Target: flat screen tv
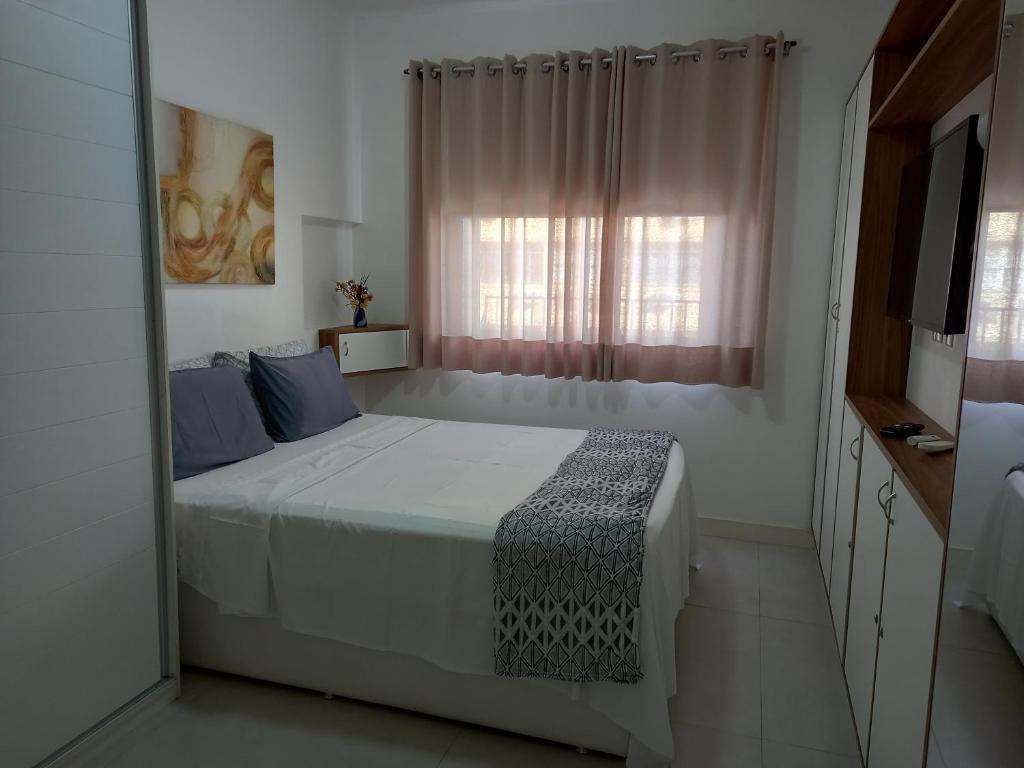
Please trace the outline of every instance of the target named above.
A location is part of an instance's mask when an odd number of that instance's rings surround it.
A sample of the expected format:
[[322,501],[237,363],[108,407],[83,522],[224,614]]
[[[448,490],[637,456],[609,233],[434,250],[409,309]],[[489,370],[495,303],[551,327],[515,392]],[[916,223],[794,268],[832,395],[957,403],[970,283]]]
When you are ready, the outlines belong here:
[[909,321],[914,325],[944,334],[965,333],[983,165],[983,149],[978,138],[979,116],[973,115],[905,166],[902,173],[888,302],[888,314]]

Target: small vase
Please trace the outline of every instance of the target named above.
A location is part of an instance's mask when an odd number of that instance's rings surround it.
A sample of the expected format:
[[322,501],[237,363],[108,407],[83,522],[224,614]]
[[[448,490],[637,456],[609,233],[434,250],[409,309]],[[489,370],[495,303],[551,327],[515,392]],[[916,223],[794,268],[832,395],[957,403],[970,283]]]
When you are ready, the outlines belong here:
[[354,326],[358,328],[362,328],[367,326],[367,319],[365,310],[361,307],[355,309],[353,321]]

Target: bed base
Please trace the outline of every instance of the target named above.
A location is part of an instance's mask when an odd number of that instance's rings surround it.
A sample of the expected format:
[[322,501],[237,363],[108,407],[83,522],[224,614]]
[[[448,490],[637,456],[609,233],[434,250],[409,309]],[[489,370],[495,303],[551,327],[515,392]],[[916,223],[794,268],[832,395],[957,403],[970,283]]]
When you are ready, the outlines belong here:
[[247,618],[220,614],[214,603],[185,584],[179,584],[179,600],[182,662],[186,664],[380,704],[567,744],[581,750],[593,750],[625,757],[630,735],[599,713],[542,682],[447,672],[413,656],[377,651],[287,631],[274,620]]

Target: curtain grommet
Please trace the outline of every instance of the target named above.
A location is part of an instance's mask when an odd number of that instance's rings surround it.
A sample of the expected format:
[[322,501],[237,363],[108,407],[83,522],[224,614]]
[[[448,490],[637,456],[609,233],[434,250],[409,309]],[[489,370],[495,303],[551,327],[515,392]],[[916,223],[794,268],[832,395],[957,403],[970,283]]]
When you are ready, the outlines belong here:
[[461,78],[461,72],[457,69],[456,65],[451,65],[450,70],[450,76],[455,79]]
[[700,63],[702,60],[702,54],[698,52],[697,54],[692,57],[693,62],[696,63]]
[[746,58],[749,50],[745,49],[740,51],[740,57],[742,58]]
[[721,60],[726,60],[726,59],[728,55],[725,51],[720,51],[718,54],[718,58]]

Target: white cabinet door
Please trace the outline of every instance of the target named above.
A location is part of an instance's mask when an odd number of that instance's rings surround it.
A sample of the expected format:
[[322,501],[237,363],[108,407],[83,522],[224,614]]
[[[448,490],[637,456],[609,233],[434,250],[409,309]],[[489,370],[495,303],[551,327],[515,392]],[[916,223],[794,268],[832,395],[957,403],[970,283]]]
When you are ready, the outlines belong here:
[[[859,240],[859,232],[873,64],[873,58],[868,64],[856,91],[856,101],[851,151],[849,189],[846,204],[838,301],[829,308],[835,321],[835,335],[831,384],[830,407],[828,411],[827,435],[822,490],[821,513],[818,517],[823,532],[834,520],[839,458],[842,450],[842,404],[845,391],[854,281]],[[821,534],[817,538],[820,547]]]
[[871,708],[877,648],[878,621],[880,609],[887,537],[889,527],[886,512],[879,502],[888,495],[893,479],[892,469],[871,436],[865,434],[861,450],[857,518],[851,577],[846,649],[844,667],[862,754],[867,754],[870,734]]
[[838,647],[842,658],[845,654],[845,642],[850,573],[854,543],[854,534],[860,465],[861,442],[864,438],[862,425],[848,404],[844,404],[843,435],[843,451],[840,461],[831,574],[827,581],[829,588],[829,597]]
[[944,543],[900,480],[896,478],[893,484],[894,497],[890,507],[891,526],[889,531],[878,648],[877,668],[868,763],[869,768],[899,768],[922,765],[924,755],[935,638],[942,574]]
[[836,215],[828,307],[826,317],[826,334],[819,416],[819,424],[812,520],[815,543],[820,552],[822,507],[824,484],[826,451],[828,443],[828,429],[831,409],[835,346],[842,265],[850,175],[851,156],[857,99],[856,89],[847,103],[845,116],[838,198]]
[[351,373],[407,367],[408,330],[394,330],[339,334],[339,362],[342,373]]

